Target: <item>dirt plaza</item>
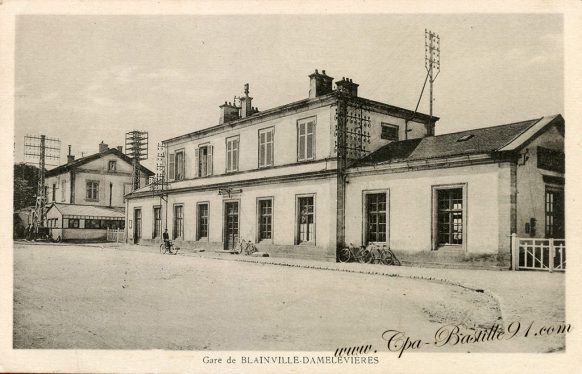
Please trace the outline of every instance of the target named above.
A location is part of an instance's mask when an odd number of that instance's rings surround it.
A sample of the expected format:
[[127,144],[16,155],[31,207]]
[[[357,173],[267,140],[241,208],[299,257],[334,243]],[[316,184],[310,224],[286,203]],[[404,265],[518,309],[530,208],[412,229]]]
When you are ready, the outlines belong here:
[[[546,273],[416,268],[373,265],[321,263],[305,260],[243,257],[219,253],[183,253],[178,256],[159,255],[154,247],[121,245],[114,247],[14,243],[14,316],[13,347],[21,349],[126,349],[284,351],[334,351],[340,347],[371,345],[378,351],[387,350],[385,330],[401,331],[412,338],[430,341],[442,325],[457,324],[469,329],[482,329],[495,325],[506,326],[513,321],[519,321],[522,325],[564,322],[564,275]],[[435,347],[431,344],[422,347],[422,351],[496,352],[552,352],[564,349],[565,340],[563,335]],[[538,291],[525,294],[519,284],[539,279]]]

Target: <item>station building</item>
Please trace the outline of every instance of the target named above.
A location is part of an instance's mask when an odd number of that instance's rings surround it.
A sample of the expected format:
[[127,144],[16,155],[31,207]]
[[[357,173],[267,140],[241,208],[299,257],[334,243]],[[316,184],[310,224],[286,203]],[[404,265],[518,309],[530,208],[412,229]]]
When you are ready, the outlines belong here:
[[[125,223],[125,204],[124,195],[132,191],[132,161],[127,155],[123,154],[121,147],[111,148],[102,141],[99,145],[99,152],[77,159],[69,154],[66,164],[61,165],[46,172],[47,199],[46,225],[50,230],[53,239],[72,240],[87,240],[96,241],[105,240],[107,235],[107,229],[124,229]],[[140,185],[146,185],[147,181],[153,174],[150,170],[140,165]]]
[[351,243],[357,246],[376,242],[385,244],[397,252],[453,253],[461,256],[484,253],[509,253],[509,235],[513,232],[541,237],[563,235],[564,121],[560,114],[506,125],[435,136],[434,131],[438,118],[358,96],[358,84],[347,78],[336,81],[325,73],[316,71],[309,76],[309,97],[262,112],[253,106],[248,87],[237,103],[226,102],[220,106],[219,124],[165,141],[165,183],[149,185],[126,195],[126,222],[129,243],[158,243],[165,227],[180,246],[216,250],[230,250],[240,238],[253,241],[259,249],[275,256],[310,258],[335,261],[337,247]]

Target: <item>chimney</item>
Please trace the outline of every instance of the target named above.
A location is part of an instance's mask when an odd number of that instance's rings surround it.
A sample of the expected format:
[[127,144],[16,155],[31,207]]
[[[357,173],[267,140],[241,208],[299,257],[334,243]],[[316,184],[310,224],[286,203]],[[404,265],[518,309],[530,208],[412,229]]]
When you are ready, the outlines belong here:
[[68,152],[67,159],[67,163],[69,163],[73,161],[74,161],[75,157],[75,156],[71,154],[71,145],[68,145]]
[[228,102],[227,104],[226,100],[224,104],[219,106],[220,110],[220,115],[219,124],[223,124],[235,120],[239,118],[239,108],[235,105],[232,103]]
[[99,145],[99,153],[101,153],[105,152],[109,150],[108,144],[105,144],[102,140],[101,143]]
[[241,97],[240,96],[241,108],[241,118],[245,118],[257,112],[259,110],[257,110],[253,107],[252,106],[252,100],[253,98],[249,96],[249,85],[247,82],[244,86],[244,92],[245,96]]
[[122,146],[118,146],[116,147],[118,151],[122,153],[123,151],[123,147]]
[[358,89],[359,84],[353,83],[352,79],[342,77],[341,81],[336,82],[337,89],[340,91],[344,92],[352,96],[357,97]]
[[332,87],[333,77],[327,76],[323,69],[321,75],[316,68],[315,72],[310,75],[309,74],[310,82],[309,98],[313,98],[327,94],[332,92]]

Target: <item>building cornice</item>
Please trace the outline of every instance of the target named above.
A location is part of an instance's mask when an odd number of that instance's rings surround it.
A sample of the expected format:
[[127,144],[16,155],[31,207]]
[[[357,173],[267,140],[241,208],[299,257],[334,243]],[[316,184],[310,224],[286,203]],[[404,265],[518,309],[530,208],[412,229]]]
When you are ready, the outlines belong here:
[[380,173],[399,173],[411,171],[439,169],[486,164],[490,164],[508,162],[513,162],[515,159],[512,154],[502,153],[494,154],[479,154],[440,158],[407,161],[386,163],[380,163],[373,165],[362,166],[350,168],[346,171],[347,175],[357,176],[370,175],[376,175]]
[[[303,112],[322,107],[335,105],[337,101],[337,91],[314,98],[301,100],[256,113],[248,117],[235,120],[222,124],[209,127],[162,141],[162,144],[167,145],[174,144],[181,141],[195,140],[228,131],[235,127],[240,128],[254,125],[265,121],[283,117],[291,114]],[[435,116],[431,117],[425,114],[379,102],[361,97],[350,97],[349,100],[355,103],[372,108],[379,112],[407,120],[423,123],[436,122],[439,118]]]
[[303,173],[249,179],[237,181],[231,181],[207,184],[199,186],[187,186],[179,188],[164,190],[153,190],[136,192],[126,195],[126,199],[133,199],[156,196],[182,193],[203,191],[216,190],[223,188],[227,188],[229,189],[249,186],[253,186],[277,183],[285,183],[309,180],[335,178],[337,174],[337,170],[319,170]]

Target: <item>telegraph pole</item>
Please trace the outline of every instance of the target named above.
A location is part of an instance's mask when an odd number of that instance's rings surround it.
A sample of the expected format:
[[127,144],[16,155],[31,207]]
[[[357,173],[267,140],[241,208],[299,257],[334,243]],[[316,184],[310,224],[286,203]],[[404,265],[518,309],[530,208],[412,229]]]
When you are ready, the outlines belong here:
[[25,163],[29,164],[33,164],[39,168],[35,208],[32,224],[36,235],[39,227],[43,226],[45,213],[46,201],[47,201],[45,181],[46,166],[58,166],[60,159],[60,139],[49,138],[44,135],[36,136],[26,135],[24,139],[25,143],[24,151]]
[[440,36],[436,33],[429,30],[425,29],[425,66],[428,76],[430,95],[430,108],[431,136],[434,130],[432,125],[433,109],[433,104],[434,100],[433,93],[433,84],[440,72]]
[[132,192],[141,187],[140,186],[140,161],[148,159],[148,133],[146,132],[134,130],[125,134],[125,147],[127,155],[132,158],[133,169],[132,174]]

